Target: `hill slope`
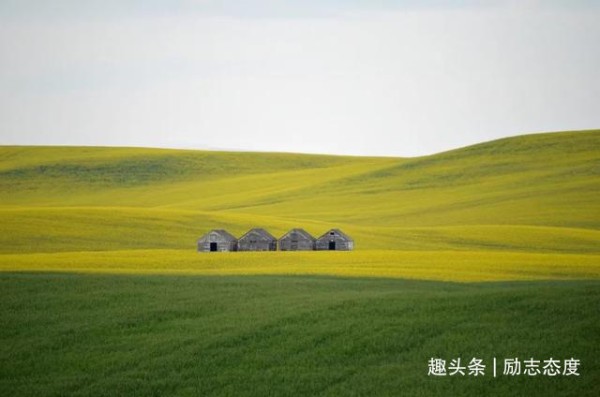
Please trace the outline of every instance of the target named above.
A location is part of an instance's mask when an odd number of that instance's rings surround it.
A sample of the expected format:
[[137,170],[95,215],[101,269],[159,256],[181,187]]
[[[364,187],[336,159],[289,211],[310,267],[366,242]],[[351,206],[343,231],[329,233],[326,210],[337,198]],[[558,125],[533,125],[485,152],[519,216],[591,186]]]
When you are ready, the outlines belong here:
[[[0,395],[250,395],[409,395],[598,395],[598,299],[600,295],[600,131],[520,136],[415,159],[374,158],[102,148],[0,148],[0,319]],[[357,250],[350,252],[262,252],[196,254],[195,238],[213,227],[226,228],[238,235],[253,226],[264,226],[278,236],[291,227],[304,227],[315,234],[337,226],[355,237]],[[551,358],[581,360],[580,376],[503,376],[501,360],[514,357],[544,360]],[[429,358],[462,358],[464,365],[477,356],[486,363],[486,376],[448,376],[435,379],[426,373]],[[499,377],[491,374],[497,359]]]
[[6,253],[170,248],[175,249],[193,249],[195,238],[213,227],[226,227],[237,235],[256,225],[265,226],[278,236],[293,226],[301,226],[318,235],[330,227],[342,227],[356,237],[358,249],[399,249],[422,250],[505,249],[521,251],[598,252],[600,236],[600,130],[532,135],[504,139],[424,157],[407,159],[252,153],[236,153],[125,148],[35,147],[1,147],[0,155],[1,250]]

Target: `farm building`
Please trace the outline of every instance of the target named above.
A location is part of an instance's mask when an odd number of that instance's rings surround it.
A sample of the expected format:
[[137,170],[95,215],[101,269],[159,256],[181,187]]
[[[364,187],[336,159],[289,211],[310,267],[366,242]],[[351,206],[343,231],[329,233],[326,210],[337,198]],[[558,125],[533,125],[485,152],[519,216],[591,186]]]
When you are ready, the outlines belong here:
[[354,241],[347,235],[338,229],[331,229],[316,240],[316,250],[341,250],[343,251],[352,250],[354,245]]
[[238,251],[275,251],[277,248],[277,239],[269,233],[263,228],[253,228],[241,237],[238,241]]
[[284,235],[279,239],[279,250],[284,251],[315,250],[315,238],[303,229],[296,228],[291,230]]
[[232,251],[236,251],[238,242],[236,238],[225,230],[221,229],[212,230],[198,240],[197,244],[197,248],[198,252],[213,252]]

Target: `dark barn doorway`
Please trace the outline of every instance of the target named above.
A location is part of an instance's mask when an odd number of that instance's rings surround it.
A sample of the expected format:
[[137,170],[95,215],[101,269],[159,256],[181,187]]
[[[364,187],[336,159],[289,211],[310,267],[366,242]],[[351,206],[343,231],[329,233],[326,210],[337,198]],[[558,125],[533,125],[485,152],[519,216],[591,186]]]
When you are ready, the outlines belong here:
[[210,245],[210,252],[216,252],[217,250],[217,243],[215,242],[211,242]]
[[329,244],[329,250],[336,250],[336,242],[334,241],[330,241]]

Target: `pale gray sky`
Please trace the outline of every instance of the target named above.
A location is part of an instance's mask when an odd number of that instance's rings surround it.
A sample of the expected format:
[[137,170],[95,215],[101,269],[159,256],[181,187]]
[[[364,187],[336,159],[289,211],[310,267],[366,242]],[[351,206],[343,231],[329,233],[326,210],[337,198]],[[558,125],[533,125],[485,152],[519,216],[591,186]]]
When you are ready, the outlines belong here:
[[39,144],[217,148],[264,151],[410,156],[432,153],[500,137],[533,132],[600,128],[600,1],[536,1],[296,0],[205,1],[135,0],[0,0],[0,144]]

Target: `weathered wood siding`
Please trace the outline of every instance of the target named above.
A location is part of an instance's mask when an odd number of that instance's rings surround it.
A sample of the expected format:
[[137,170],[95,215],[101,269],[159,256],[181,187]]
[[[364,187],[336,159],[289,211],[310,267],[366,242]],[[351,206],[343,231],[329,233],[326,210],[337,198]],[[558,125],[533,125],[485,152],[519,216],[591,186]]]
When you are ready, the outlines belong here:
[[302,230],[292,230],[280,238],[278,243],[280,251],[300,251],[315,250],[315,239],[306,232]]
[[263,229],[252,229],[238,240],[238,251],[275,251],[277,248],[277,239],[271,235]]
[[332,229],[321,236],[316,240],[316,250],[327,250],[346,251],[353,250],[354,246],[354,241],[348,236],[342,232],[336,229]]
[[197,241],[197,248],[198,252],[212,252],[237,251],[237,239],[230,235],[226,232],[218,230],[212,230]]

